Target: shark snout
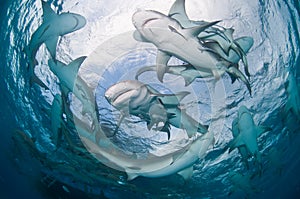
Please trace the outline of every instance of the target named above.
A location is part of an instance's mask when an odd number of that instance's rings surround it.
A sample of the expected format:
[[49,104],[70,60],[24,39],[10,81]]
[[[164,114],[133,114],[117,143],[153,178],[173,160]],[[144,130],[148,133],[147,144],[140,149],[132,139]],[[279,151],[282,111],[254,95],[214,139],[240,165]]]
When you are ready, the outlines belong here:
[[140,82],[132,80],[128,80],[130,81],[124,81],[113,85],[107,89],[105,93],[105,97],[112,105],[117,106],[124,106],[128,105],[130,100],[140,94],[140,88],[144,85],[140,83]]
[[86,20],[83,16],[76,14],[74,14],[73,17],[75,20],[75,25],[74,29],[77,30],[83,28],[86,24]]
[[149,10],[138,10],[133,14],[132,18],[132,22],[134,26],[138,29],[139,29],[145,26],[148,22],[159,19],[161,17],[157,12]]

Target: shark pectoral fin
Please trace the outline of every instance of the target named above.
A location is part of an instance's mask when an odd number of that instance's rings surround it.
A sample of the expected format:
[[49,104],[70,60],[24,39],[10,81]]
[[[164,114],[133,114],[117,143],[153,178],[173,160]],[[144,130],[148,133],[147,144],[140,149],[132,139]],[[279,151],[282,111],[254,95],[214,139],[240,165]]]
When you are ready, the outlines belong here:
[[57,44],[59,37],[57,36],[55,37],[53,37],[45,41],[45,44],[53,60],[54,59],[56,58],[56,52]]
[[76,74],[76,76],[78,72],[80,67],[84,61],[87,57],[88,56],[82,56],[78,58],[77,58],[71,62],[68,66],[69,67],[72,69],[73,74]]
[[257,132],[257,137],[261,136],[263,133],[270,131],[272,131],[272,128],[264,126],[257,126],[256,129],[257,127],[256,134]]
[[196,76],[194,76],[182,74],[182,78],[183,77],[185,82],[185,86],[189,86],[196,78]]
[[150,42],[144,38],[136,29],[133,34],[133,38],[137,41],[142,42]]
[[169,55],[169,54],[159,50],[158,51],[156,59],[156,67],[158,80],[161,82],[163,82],[163,79],[164,75],[168,69],[168,66],[167,66],[169,59],[170,61],[171,55]]
[[127,180],[130,181],[138,177],[140,175],[133,173],[127,173],[126,171],[127,175]]
[[232,140],[229,144],[229,153],[236,148],[240,147],[241,146],[245,145],[245,144],[241,136],[240,135],[238,136]]
[[49,90],[49,89],[44,83],[41,79],[39,79],[34,73],[30,78],[30,85],[31,87],[34,83],[47,90]]
[[174,105],[177,106],[183,98],[189,94],[190,94],[190,92],[184,91],[180,92],[176,94],[172,94],[166,95],[163,94],[157,98],[161,101],[161,103],[164,105],[172,105],[170,106]]
[[191,178],[193,174],[193,166],[191,166],[187,168],[178,172],[178,174],[184,178],[184,180],[187,180]]
[[43,17],[44,22],[53,18],[54,17],[58,16],[57,15],[54,11],[55,10],[52,10],[50,5],[46,2],[42,0]]
[[202,32],[209,27],[214,25],[220,22],[221,21],[213,21],[215,22],[210,22],[204,23],[200,25],[194,27],[188,28],[182,30],[183,35],[185,38],[196,37]]

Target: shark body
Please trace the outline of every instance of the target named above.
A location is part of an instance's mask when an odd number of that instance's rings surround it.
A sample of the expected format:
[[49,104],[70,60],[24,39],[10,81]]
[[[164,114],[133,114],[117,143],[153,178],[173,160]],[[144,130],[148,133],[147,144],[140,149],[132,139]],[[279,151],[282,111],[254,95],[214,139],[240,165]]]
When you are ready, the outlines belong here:
[[57,44],[59,37],[75,31],[80,29],[84,27],[86,23],[86,19],[82,16],[78,14],[66,12],[66,13],[57,14],[53,11],[48,3],[42,1],[43,17],[43,22],[33,34],[27,47],[25,47],[25,52],[29,60],[29,66],[30,78],[35,80],[34,68],[37,64],[35,57],[38,50],[43,43],[45,44],[53,59],[55,59],[56,55],[56,50]]
[[[199,22],[190,21],[186,14],[184,6],[184,1],[177,0],[171,8],[168,16],[156,11],[148,10],[137,11],[132,18],[133,23],[137,30],[134,34],[134,38],[139,41],[150,42],[154,44],[158,49],[158,53],[156,58],[157,76],[162,83],[164,74],[168,71],[168,62],[172,56],[174,56],[186,62],[198,70],[205,73],[210,73],[210,76],[219,79],[222,74],[226,72],[235,78],[240,78],[246,85],[251,95],[250,83],[241,71],[237,68],[237,63],[241,58],[246,61],[245,54],[250,49],[253,44],[253,39],[249,37],[238,38],[240,41],[243,40],[247,42],[240,46],[237,41],[232,38],[232,34],[230,31],[218,32],[212,26],[220,21],[210,22],[201,21]],[[201,37],[197,37],[202,33],[212,28],[210,36],[205,39],[207,40],[200,41]],[[221,40],[216,37],[214,39],[211,35],[217,35],[221,38],[225,38],[226,42],[229,43],[227,47],[223,47]],[[238,60],[232,59],[232,56],[238,56]],[[246,74],[249,74],[248,69],[247,70]]]
[[176,151],[172,153],[161,156],[157,156],[149,154],[146,159],[139,159],[132,155],[124,155],[106,139],[102,139],[100,144],[96,145],[95,143],[88,139],[82,136],[82,139],[89,151],[93,153],[96,157],[109,161],[103,163],[109,163],[110,166],[116,169],[126,172],[128,177],[128,180],[132,180],[140,176],[152,178],[162,177],[177,173],[185,179],[191,177],[193,170],[192,166],[199,158],[201,159],[205,157],[207,149],[212,144],[214,140],[214,136],[212,132],[208,132],[203,135],[198,135],[194,137],[189,139],[188,143],[183,147]]
[[167,64],[171,56],[175,56],[180,59],[189,63],[198,69],[200,68],[205,71],[210,72],[216,77],[220,75],[221,68],[222,64],[217,61],[210,52],[206,51],[204,46],[200,44],[196,37],[201,31],[210,26],[218,22],[213,22],[210,24],[205,24],[205,26],[200,26],[196,28],[186,29],[182,28],[178,21],[158,12],[149,10],[135,12],[133,16],[133,23],[137,30],[135,33],[135,37],[138,41],[138,38],[142,38],[141,41],[147,41],[152,43],[158,48],[158,52],[156,61],[158,74],[158,79],[161,81],[166,70]]
[[[211,72],[208,72],[204,70],[198,69],[197,69],[190,64],[185,64],[181,65],[169,65],[166,69],[165,73],[167,73],[180,76],[184,78],[186,86],[190,85],[196,78],[212,78],[213,76]],[[213,49],[211,50],[217,51],[219,55],[231,62],[233,65],[237,65],[240,59],[239,55],[234,51],[230,49],[227,56],[225,53],[224,53],[220,46],[215,43],[210,43],[210,44]],[[236,43],[240,46],[244,52],[248,52],[251,47],[253,44],[253,39],[249,37],[242,37],[238,39],[236,39]],[[154,71],[158,70],[156,65],[153,66],[146,66],[139,69],[136,74],[136,80],[143,73],[149,71]],[[229,75],[236,74],[233,76],[231,76],[233,81],[234,82],[236,78],[241,78],[243,82],[247,82],[247,80],[244,76],[240,74],[240,71],[235,68],[231,68],[227,69],[234,71]],[[249,91],[251,92],[250,84],[246,84]]]
[[[123,116],[134,115],[139,117],[147,122],[148,129],[150,129],[155,125],[157,130],[169,133],[170,125],[186,130],[190,138],[198,132],[203,133],[207,133],[207,126],[202,125],[191,117],[183,110],[179,108],[180,101],[189,93],[187,92],[183,92],[175,94],[162,94],[157,91],[153,88],[147,85],[135,80],[128,80],[126,81],[120,82],[112,86],[106,91],[105,96],[109,103],[113,106],[120,111]],[[119,121],[118,126],[121,125]]]
[[239,148],[240,151],[243,158],[247,158],[248,157],[247,152],[250,156],[254,156],[259,163],[261,163],[261,155],[258,148],[257,138],[265,132],[271,130],[270,128],[262,126],[259,126],[255,125],[253,118],[251,114],[248,109],[244,106],[241,106],[238,111],[238,117],[236,121],[234,121],[233,131],[234,137],[234,138],[230,143],[229,145],[230,149],[230,153],[234,148]]
[[[205,46],[209,46],[206,44],[213,43],[218,44],[221,50],[227,55],[229,54],[230,50],[232,50],[236,52],[242,60],[244,64],[245,68],[245,72],[248,77],[250,77],[250,74],[248,70],[248,62],[246,58],[246,54],[248,50],[247,51],[243,50],[242,46],[239,45],[233,37],[234,28],[230,28],[218,27],[218,28],[210,26],[203,31],[197,37],[203,42]],[[183,28],[191,28],[200,25],[204,25],[210,23],[205,21],[196,21],[190,20],[186,12],[185,5],[185,0],[176,0],[172,6],[169,12],[168,16],[173,18],[177,20]],[[254,40],[250,37],[246,37],[252,41],[251,47]]]

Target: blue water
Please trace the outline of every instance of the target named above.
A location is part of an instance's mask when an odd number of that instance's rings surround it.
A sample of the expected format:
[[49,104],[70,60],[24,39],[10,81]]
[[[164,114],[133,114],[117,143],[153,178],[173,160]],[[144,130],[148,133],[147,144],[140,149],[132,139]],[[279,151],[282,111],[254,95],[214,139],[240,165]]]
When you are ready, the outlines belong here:
[[[255,43],[248,56],[253,98],[249,95],[242,82],[231,84],[228,77],[223,77],[227,95],[226,104],[227,109],[224,129],[216,134],[216,145],[209,152],[204,160],[196,162],[192,179],[186,182],[176,175],[156,179],[138,178],[127,183],[125,174],[105,167],[95,160],[80,165],[76,162],[81,156],[68,151],[64,147],[55,154],[55,147],[49,142],[50,122],[48,112],[53,94],[58,91],[55,76],[48,71],[46,63],[48,56],[44,47],[39,50],[37,57],[40,62],[37,72],[51,88],[51,92],[34,85],[31,89],[28,83],[27,60],[22,50],[28,43],[32,34],[43,20],[40,0],[2,0],[0,4],[1,31],[0,36],[0,122],[1,128],[0,151],[0,198],[134,198],[300,198],[300,147],[300,123],[292,113],[284,116],[283,112],[287,97],[284,84],[287,80],[287,71],[293,71],[300,86],[300,6],[298,0],[276,0],[231,1],[227,0],[213,1],[190,1],[188,8],[193,17],[202,17],[208,20],[223,19],[223,25],[229,27],[233,26],[238,36],[246,35],[254,38]],[[79,13],[87,18],[87,26],[80,32],[59,39],[58,58],[66,63],[82,55],[89,56],[102,42],[119,33],[133,29],[130,25],[131,15],[138,7],[152,8],[166,13],[173,1],[162,2],[158,1],[100,1],[84,0],[74,1],[54,0],[49,2],[58,13],[70,11]],[[228,154],[222,150],[232,137],[229,129],[240,105],[245,105],[251,109],[256,122],[271,127],[272,131],[265,134],[258,139],[259,148],[263,155],[263,171],[260,176],[256,172],[254,162],[250,160],[250,170],[246,169],[237,151]],[[228,176],[228,171],[236,171],[246,174],[255,174],[251,180],[252,188],[250,193],[237,189],[231,193],[232,185]],[[281,161],[270,164],[269,153],[275,149]],[[199,94],[203,103],[200,108],[210,101],[204,94]],[[26,136],[32,137],[37,141],[33,148]],[[67,167],[60,167],[56,163],[64,160]],[[82,175],[76,176],[65,170],[76,171]],[[198,81],[194,86],[201,85],[203,81]],[[126,72],[124,68],[119,73]],[[200,9],[196,6],[205,6]],[[88,176],[88,181],[83,177]]]

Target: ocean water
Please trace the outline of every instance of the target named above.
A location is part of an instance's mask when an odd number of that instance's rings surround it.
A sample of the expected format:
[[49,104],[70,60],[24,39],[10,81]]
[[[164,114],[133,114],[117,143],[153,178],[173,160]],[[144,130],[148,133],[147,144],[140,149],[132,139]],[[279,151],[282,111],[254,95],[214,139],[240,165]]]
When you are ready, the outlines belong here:
[[[23,197],[38,198],[299,198],[300,194],[300,147],[300,121],[293,112],[284,113],[288,97],[286,89],[289,74],[293,74],[299,86],[300,66],[300,6],[298,0],[255,0],[251,1],[241,0],[186,0],[187,13],[192,20],[221,20],[221,26],[235,28],[234,37],[249,36],[254,39],[254,44],[247,55],[251,77],[252,98],[249,94],[245,85],[238,81],[232,84],[230,78],[225,75],[214,85],[221,90],[212,93],[213,82],[197,79],[190,87],[184,87],[182,79],[168,76],[165,84],[160,84],[152,73],[145,74],[140,78],[162,92],[190,91],[192,95],[187,101],[189,113],[205,124],[210,124],[215,136],[214,146],[208,149],[206,157],[194,164],[193,176],[187,182],[176,174],[159,178],[151,178],[139,177],[129,182],[125,173],[107,167],[91,156],[73,150],[64,136],[60,147],[56,147],[51,139],[51,122],[50,115],[53,96],[60,92],[57,77],[50,71],[47,63],[50,56],[45,47],[41,46],[36,55],[38,63],[34,73],[48,86],[49,91],[36,85],[30,86],[27,66],[28,60],[23,50],[28,44],[33,33],[42,22],[41,0],[5,0],[0,2],[1,29],[0,33],[1,53],[0,92],[1,129],[0,150],[0,198],[19,198]],[[160,1],[156,0],[76,0],[52,0],[48,2],[57,13],[72,12],[80,14],[86,18],[88,24],[82,29],[59,38],[57,49],[57,60],[67,63],[81,56],[88,56],[78,72],[89,84],[94,85],[97,104],[102,121],[106,122],[106,130],[108,134],[115,126],[109,123],[116,116],[106,109],[109,105],[102,96],[110,85],[119,81],[133,78],[133,72],[143,65],[152,65],[155,60],[155,47],[148,46],[137,49],[125,49],[126,53],[116,55],[114,49],[107,51],[115,57],[110,63],[97,57],[105,48],[106,43],[117,49],[128,41],[120,40],[121,36],[135,29],[131,21],[132,14],[139,9],[151,9],[167,14],[173,0]],[[253,158],[249,158],[248,169],[236,149],[230,153],[225,149],[232,138],[231,123],[237,115],[238,108],[242,105],[247,106],[253,115],[255,123],[270,127],[272,130],[263,134],[258,140],[258,146],[262,156],[262,168],[259,169]],[[161,141],[166,139],[165,133],[158,136],[153,132],[148,133],[143,130],[139,122],[122,125],[123,133],[111,140],[124,150],[146,153],[150,150],[167,154],[172,150],[169,145]],[[249,183],[240,189],[231,177],[232,172],[245,175],[244,182],[249,178]],[[181,131],[174,131],[171,140],[175,142],[181,139]],[[71,138],[73,143],[79,146],[81,141],[74,132]],[[100,69],[90,66],[94,61],[106,66]],[[75,102],[72,107],[75,111],[80,107]],[[95,76],[91,69],[96,70]]]

